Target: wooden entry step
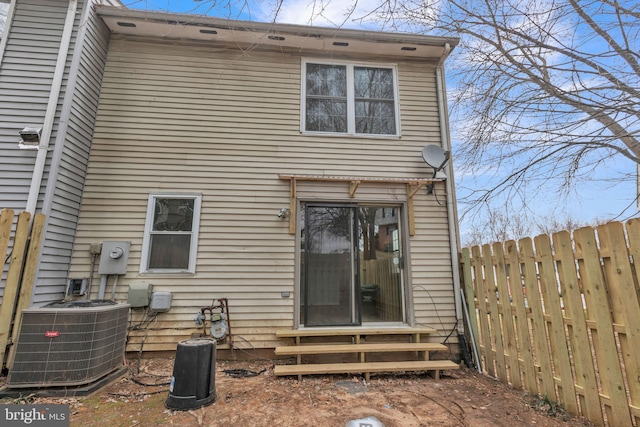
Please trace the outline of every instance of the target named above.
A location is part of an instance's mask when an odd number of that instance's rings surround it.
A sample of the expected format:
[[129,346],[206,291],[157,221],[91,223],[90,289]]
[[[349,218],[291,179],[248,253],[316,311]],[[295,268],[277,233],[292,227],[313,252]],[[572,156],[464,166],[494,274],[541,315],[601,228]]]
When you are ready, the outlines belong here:
[[425,361],[374,362],[354,363],[318,364],[286,365],[276,365],[274,369],[274,376],[298,375],[299,377],[303,375],[334,374],[345,373],[349,374],[364,373],[368,382],[370,373],[389,372],[434,371],[436,380],[439,380],[439,371],[444,370],[457,369],[460,367],[455,362],[448,360],[428,360]]
[[282,338],[313,337],[324,337],[347,336],[357,337],[383,335],[403,335],[418,336],[432,334],[438,332],[434,329],[429,327],[399,327],[397,328],[378,328],[374,329],[362,328],[334,328],[318,329],[314,328],[300,329],[288,329],[276,331],[276,336]]
[[[312,328],[293,330],[278,330],[275,335],[280,338],[294,338],[294,345],[277,346],[274,354],[282,356],[296,356],[297,365],[279,365],[274,368],[275,376],[296,375],[302,380],[302,375],[346,373],[364,373],[367,382],[370,378],[370,374],[380,372],[433,371],[437,379],[441,369],[458,369],[458,364],[448,360],[430,360],[429,351],[447,351],[448,347],[440,343],[423,342],[423,337],[437,331],[433,328],[427,327],[412,328],[408,327],[386,328]],[[302,355],[317,355],[318,362],[326,361],[329,354],[350,354],[357,354],[358,363],[320,363],[302,364]],[[395,360],[384,362],[366,362],[366,355],[372,353],[396,353],[388,357]],[[344,342],[344,337],[350,337],[352,342]],[[405,360],[409,358],[416,359],[416,355],[419,360]],[[400,342],[403,336],[406,341]],[[307,342],[308,338],[315,342]]]
[[276,355],[293,355],[328,354],[351,353],[396,352],[421,351],[425,352],[432,351],[445,351],[449,348],[443,344],[435,343],[395,343],[348,344],[331,344],[284,346],[276,347],[275,352]]

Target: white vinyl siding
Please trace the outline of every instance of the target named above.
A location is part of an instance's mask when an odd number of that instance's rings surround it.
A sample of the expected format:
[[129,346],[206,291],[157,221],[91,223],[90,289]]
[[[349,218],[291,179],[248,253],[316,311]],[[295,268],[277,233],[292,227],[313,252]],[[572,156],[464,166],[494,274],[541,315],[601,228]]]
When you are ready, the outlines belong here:
[[[199,330],[193,324],[194,315],[216,298],[229,298],[230,325],[239,348],[273,348],[276,329],[293,327],[296,285],[296,236],[289,234],[289,222],[278,217],[280,209],[289,207],[290,182],[279,178],[279,174],[300,174],[385,177],[430,177],[432,170],[423,163],[420,152],[426,143],[440,143],[434,66],[422,62],[396,61],[399,104],[403,130],[402,139],[360,138],[344,135],[300,135],[301,57],[296,54],[255,49],[246,52],[212,44],[188,45],[146,42],[113,35],[110,45],[71,270],[71,275],[85,278],[90,269],[89,245],[106,240],[131,240],[128,273],[119,279],[115,298],[126,301],[128,284],[147,280],[155,289],[173,292],[172,310],[159,315],[144,344],[144,350],[174,350],[176,342]],[[408,242],[412,274],[408,284],[415,306],[415,323],[437,327],[445,337],[455,323],[454,300],[443,184],[436,185],[438,199],[422,190],[416,196],[416,234]],[[195,275],[139,274],[148,198],[154,192],[174,193],[189,192],[203,194],[196,269]],[[406,189],[403,185],[361,184],[353,200],[349,198],[348,183],[300,183],[298,198],[304,200],[406,203]],[[145,331],[133,333],[128,347],[139,351]]]

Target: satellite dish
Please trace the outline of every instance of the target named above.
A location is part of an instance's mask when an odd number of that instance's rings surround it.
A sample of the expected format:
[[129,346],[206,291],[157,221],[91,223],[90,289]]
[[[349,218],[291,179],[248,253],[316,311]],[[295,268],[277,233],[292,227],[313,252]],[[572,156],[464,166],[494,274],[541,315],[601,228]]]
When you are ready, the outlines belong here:
[[[428,165],[434,169],[433,176],[432,178],[435,179],[438,172],[445,166],[448,161],[450,157],[450,152],[445,150],[440,146],[431,144],[424,147],[422,151],[422,155],[424,160]],[[429,195],[433,193],[435,183],[431,182],[426,188]]]
[[450,152],[445,150],[441,147],[437,145],[432,144],[426,146],[422,151],[422,155],[425,162],[434,169],[434,175],[444,167],[448,161],[450,156]]

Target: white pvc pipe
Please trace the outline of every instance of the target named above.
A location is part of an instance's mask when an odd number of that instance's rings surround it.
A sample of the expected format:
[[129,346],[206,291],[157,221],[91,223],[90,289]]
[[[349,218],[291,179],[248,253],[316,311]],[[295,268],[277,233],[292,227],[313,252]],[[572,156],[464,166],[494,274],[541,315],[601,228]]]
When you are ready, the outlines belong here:
[[25,210],[33,215],[36,208],[50,140],[62,83],[70,44],[77,7],[77,0],[70,0],[68,8],[63,31],[50,93],[39,145],[33,172],[29,193]]
[[[447,179],[445,181],[447,200],[448,219],[452,269],[456,315],[458,331],[460,333],[464,333],[464,322],[462,314],[461,297],[461,290],[459,270],[459,261],[458,254],[459,242],[458,221],[455,194],[453,184],[453,171],[452,160],[450,160],[446,166]],[[441,140],[443,149],[451,152],[451,147],[448,122],[448,110],[446,104],[445,85],[443,73],[443,66],[442,62],[450,50],[448,43],[445,48],[445,54],[436,69],[436,81],[438,106],[440,122]]]

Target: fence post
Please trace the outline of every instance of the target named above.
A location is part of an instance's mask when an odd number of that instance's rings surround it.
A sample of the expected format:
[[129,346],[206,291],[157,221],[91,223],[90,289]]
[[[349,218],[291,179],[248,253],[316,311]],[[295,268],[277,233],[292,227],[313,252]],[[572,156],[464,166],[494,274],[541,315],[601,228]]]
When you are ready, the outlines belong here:
[[[31,214],[27,212],[23,212],[19,214],[10,257],[9,267],[7,273],[2,301],[0,308],[0,365],[4,364],[6,349],[9,343],[16,299],[19,291],[20,280],[28,237],[28,233]],[[7,250],[14,213],[12,210],[3,209],[0,218],[0,222],[2,229],[2,246],[4,249],[1,253],[3,261]]]
[[[26,254],[25,265],[24,269],[20,278],[19,293],[15,309],[14,325],[11,329],[11,337],[15,337],[19,333],[21,322],[21,315],[22,311],[30,306],[35,279],[42,235],[45,221],[45,215],[41,214],[35,214],[33,220],[29,242],[28,250]],[[7,360],[7,366],[10,370],[12,366],[15,346],[11,346]]]

